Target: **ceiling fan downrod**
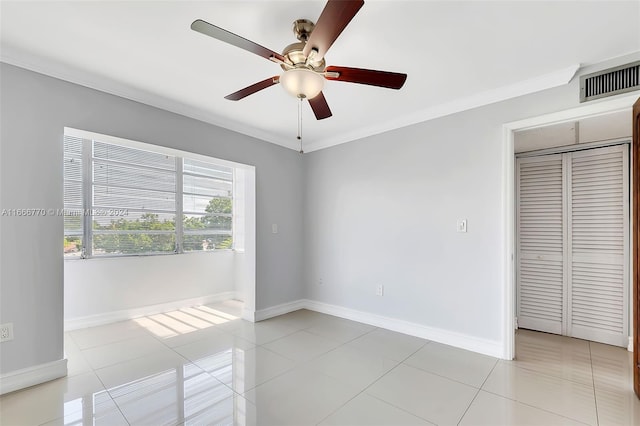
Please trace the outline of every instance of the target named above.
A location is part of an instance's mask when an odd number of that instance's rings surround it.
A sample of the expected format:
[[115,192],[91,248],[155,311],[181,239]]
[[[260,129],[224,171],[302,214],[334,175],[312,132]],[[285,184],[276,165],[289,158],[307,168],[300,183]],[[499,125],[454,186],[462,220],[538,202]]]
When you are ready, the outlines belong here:
[[300,148],[299,153],[302,154],[304,153],[302,145],[302,102],[303,98],[299,98],[298,107],[298,131],[297,138],[300,142]]

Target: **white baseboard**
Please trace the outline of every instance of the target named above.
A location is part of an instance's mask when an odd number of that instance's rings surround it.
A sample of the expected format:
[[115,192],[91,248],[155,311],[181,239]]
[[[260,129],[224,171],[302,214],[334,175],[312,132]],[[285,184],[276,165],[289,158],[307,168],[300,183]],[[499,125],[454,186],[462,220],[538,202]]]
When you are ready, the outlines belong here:
[[255,312],[255,321],[260,321],[302,309],[307,308],[307,299],[301,299],[295,301],[286,303],[263,309],[259,310]]
[[250,322],[256,322],[256,312],[252,310],[244,308],[242,312],[242,319],[243,319]]
[[499,342],[467,335],[394,318],[387,317],[375,314],[306,299],[299,300],[256,311],[254,320],[259,321],[301,309],[307,309],[355,321],[437,342],[483,354],[499,358],[504,357],[503,345]]
[[[301,309],[307,309],[351,320],[449,345],[468,350],[500,358],[504,355],[501,342],[493,341],[398,319],[306,299],[301,299],[255,311],[243,310],[243,319],[253,322],[260,321]],[[168,303],[77,318],[65,320],[65,331],[95,326],[169,311],[186,307],[219,302],[237,297],[236,292],[226,292],[213,295]]]
[[0,395],[1,395],[56,379],[67,375],[67,358],[22,369],[0,375]]
[[66,319],[64,322],[64,330],[68,331],[107,324],[111,323],[170,311],[187,307],[209,304],[237,298],[237,292],[230,291],[216,294],[166,303],[105,313],[76,318]]
[[343,307],[305,299],[304,304],[306,309],[328,314],[390,330],[444,344],[499,358],[503,358],[503,345],[499,342],[467,335],[451,331],[428,326],[399,319],[387,317],[379,315]]

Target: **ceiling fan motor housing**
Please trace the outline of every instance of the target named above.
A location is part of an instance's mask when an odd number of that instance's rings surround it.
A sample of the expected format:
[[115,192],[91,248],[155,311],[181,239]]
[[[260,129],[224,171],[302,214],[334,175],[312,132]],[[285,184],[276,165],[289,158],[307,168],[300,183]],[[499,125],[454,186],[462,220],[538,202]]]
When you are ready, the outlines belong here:
[[315,24],[311,20],[305,19],[299,19],[293,22],[292,29],[298,40],[305,42],[307,41],[311,33],[315,27]]
[[[282,54],[295,68],[304,67],[317,72],[323,72],[326,66],[324,58],[320,58],[320,60],[314,60],[313,58],[307,62],[307,57],[303,52],[308,39],[316,25],[313,22],[307,19],[299,19],[293,22],[293,31],[299,41],[300,42],[293,43],[284,48]],[[286,71],[288,67],[281,65],[282,69]]]

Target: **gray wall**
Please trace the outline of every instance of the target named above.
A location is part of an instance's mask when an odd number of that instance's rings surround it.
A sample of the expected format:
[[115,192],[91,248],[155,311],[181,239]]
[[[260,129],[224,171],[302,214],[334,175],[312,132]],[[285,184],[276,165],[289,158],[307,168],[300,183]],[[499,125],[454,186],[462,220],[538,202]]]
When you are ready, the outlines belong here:
[[[175,114],[5,64],[0,64],[1,115],[0,130],[0,209],[25,208],[62,208],[62,130],[66,126],[178,149],[256,166],[256,211],[257,219],[256,242],[256,310],[298,299],[303,296],[302,277],[302,192],[303,186],[302,159],[297,152]],[[0,323],[13,322],[15,339],[0,346],[0,374],[60,359],[63,355],[63,260],[61,246],[64,225],[61,217],[4,217],[0,221]],[[279,234],[271,234],[271,223],[279,223]]]
[[[454,334],[502,344],[503,320],[503,246],[505,240],[503,218],[503,124],[579,106],[579,77],[568,85],[448,116],[312,153],[305,157],[305,282],[308,299],[430,327]],[[468,233],[457,233],[457,219],[468,219]],[[636,55],[598,66],[600,68],[638,60]],[[376,296],[376,285],[385,285],[385,296]]]
[[[490,341],[500,341],[502,263],[500,249],[503,243],[502,204],[502,123],[574,107],[578,102],[577,80],[567,86],[460,113],[305,155],[198,121],[8,65],[0,65],[0,208],[62,208],[62,134],[66,126],[198,153],[256,166],[257,266],[256,310],[304,298],[408,321]],[[0,374],[62,358],[63,296],[62,217],[25,218],[4,216],[0,224],[0,322],[14,322],[15,340],[0,345]],[[468,219],[468,234],[456,234],[456,219]],[[636,55],[601,65],[606,67],[640,58]],[[385,297],[374,296],[378,283],[386,286]],[[278,223],[279,234],[271,234],[271,223]]]

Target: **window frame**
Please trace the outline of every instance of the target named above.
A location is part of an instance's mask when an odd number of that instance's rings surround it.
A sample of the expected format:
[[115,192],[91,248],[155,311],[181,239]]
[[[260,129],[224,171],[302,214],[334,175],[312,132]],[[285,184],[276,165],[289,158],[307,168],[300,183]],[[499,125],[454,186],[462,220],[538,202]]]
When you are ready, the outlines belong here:
[[[139,142],[65,127],[63,138],[70,137],[81,139],[82,179],[82,230],[79,234],[82,239],[82,245],[79,257],[64,255],[65,260],[158,256],[181,254],[206,253],[236,250],[236,172],[238,167],[235,163],[208,156],[173,149],[147,143]],[[173,157],[175,161],[175,167],[173,171],[175,175],[175,207],[170,214],[174,214],[174,230],[166,233],[175,237],[174,250],[169,252],[161,251],[154,251],[135,253],[108,253],[96,255],[93,252],[93,243],[96,233],[93,227],[94,212],[95,207],[93,201],[95,183],[93,173],[94,163],[102,160],[94,156],[94,141],[97,142],[150,152],[156,154],[167,155]],[[183,246],[185,234],[184,223],[184,160],[192,160],[231,170],[231,229],[227,232],[220,235],[230,235],[232,242],[230,247],[198,250],[189,250],[185,251]],[[67,216],[69,209],[76,209],[65,205],[63,210]],[[64,229],[64,236],[71,235]],[[67,181],[65,173],[62,180]],[[62,157],[67,157],[65,151]],[[83,214],[90,211],[92,214]]]

